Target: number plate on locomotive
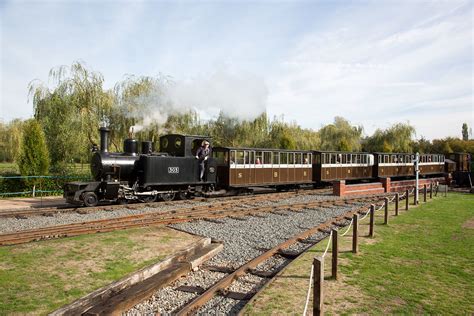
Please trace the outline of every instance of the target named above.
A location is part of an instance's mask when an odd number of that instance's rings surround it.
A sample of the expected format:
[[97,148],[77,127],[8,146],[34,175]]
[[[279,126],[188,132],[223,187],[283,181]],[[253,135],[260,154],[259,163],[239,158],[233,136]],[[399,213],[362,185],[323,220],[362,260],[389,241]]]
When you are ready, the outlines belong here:
[[178,174],[179,172],[179,167],[168,167],[168,173],[171,174]]

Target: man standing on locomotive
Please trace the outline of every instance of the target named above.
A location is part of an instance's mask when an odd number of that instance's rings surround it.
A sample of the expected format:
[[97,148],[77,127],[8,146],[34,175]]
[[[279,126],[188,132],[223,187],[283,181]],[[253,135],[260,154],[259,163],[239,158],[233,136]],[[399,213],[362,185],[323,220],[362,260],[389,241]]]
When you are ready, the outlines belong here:
[[196,157],[199,161],[199,170],[200,180],[202,183],[204,175],[204,174],[206,167],[206,163],[208,159],[208,158],[211,154],[211,150],[209,146],[209,142],[205,139],[202,143],[202,146],[198,149],[196,153]]

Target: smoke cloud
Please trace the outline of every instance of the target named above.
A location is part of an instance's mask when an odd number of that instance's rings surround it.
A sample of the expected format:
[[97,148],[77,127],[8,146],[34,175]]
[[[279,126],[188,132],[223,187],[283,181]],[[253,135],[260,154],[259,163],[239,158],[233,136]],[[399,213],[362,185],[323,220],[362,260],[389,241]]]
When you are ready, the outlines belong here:
[[141,124],[133,126],[133,131],[138,132],[153,123],[161,124],[165,123],[169,115],[186,113],[191,110],[197,111],[201,118],[208,119],[215,118],[221,112],[230,117],[242,120],[251,120],[266,111],[266,106],[268,90],[263,79],[248,75],[236,75],[220,71],[207,76],[203,76],[189,80],[171,83],[158,87],[146,95],[138,97],[134,102],[140,106],[140,112],[131,114],[139,120]]

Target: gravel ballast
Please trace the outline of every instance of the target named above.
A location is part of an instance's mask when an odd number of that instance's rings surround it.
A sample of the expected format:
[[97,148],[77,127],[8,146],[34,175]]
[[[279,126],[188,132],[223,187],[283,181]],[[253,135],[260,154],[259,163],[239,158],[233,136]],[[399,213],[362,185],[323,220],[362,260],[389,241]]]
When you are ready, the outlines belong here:
[[[38,210],[38,216],[29,216],[26,218],[0,218],[0,234],[9,233],[46,227],[106,219],[149,213],[163,213],[177,209],[191,209],[195,207],[208,206],[214,205],[220,201],[217,197],[213,199],[203,200],[198,199],[187,201],[178,205],[172,202],[166,202],[150,204],[143,203],[143,207],[137,207],[137,204],[132,204],[133,208],[124,207],[110,210],[94,211],[84,214],[68,212],[61,213],[60,209],[57,214],[49,214],[49,216],[41,216],[41,209]],[[315,194],[296,194],[287,198],[252,201],[243,201],[236,207],[243,208],[252,208],[258,206],[274,206],[298,203],[304,203],[325,200],[332,200],[339,199],[338,197],[330,196],[323,194],[313,193]]]

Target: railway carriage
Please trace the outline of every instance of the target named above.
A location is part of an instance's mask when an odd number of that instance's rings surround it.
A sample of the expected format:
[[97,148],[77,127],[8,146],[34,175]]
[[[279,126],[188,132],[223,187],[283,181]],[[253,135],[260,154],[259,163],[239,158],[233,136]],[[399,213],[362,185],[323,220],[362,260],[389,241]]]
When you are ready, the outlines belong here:
[[374,158],[372,154],[364,152],[349,152],[327,151],[314,151],[313,178],[314,182],[329,182],[339,180],[356,180],[369,179],[373,177]]
[[312,167],[313,155],[311,151],[282,150],[272,149],[238,148],[230,147],[217,147],[213,149],[213,156],[217,163],[217,177],[219,185],[224,188],[257,186],[274,187],[296,187],[303,184],[311,184],[313,180],[312,177]]
[[415,156],[414,154],[406,153],[379,153],[374,153],[375,164],[374,171],[374,175],[376,178],[387,177],[410,177],[414,176],[415,172],[414,162]]
[[426,175],[441,174],[445,173],[445,159],[444,155],[438,154],[423,154],[418,158],[420,159],[419,164],[419,169],[420,175]]

